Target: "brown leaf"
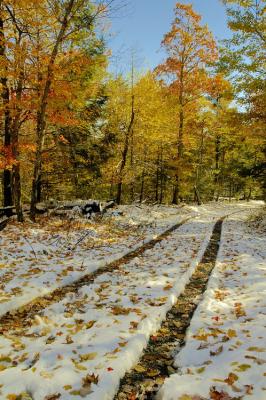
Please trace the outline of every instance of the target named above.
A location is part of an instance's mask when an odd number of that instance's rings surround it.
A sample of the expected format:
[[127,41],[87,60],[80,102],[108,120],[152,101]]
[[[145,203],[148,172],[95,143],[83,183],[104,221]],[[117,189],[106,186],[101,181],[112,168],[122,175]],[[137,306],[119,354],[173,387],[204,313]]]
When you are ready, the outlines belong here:
[[72,344],[73,342],[72,337],[69,335],[67,335],[66,338],[66,344]]
[[254,388],[253,385],[245,385],[246,390],[246,394],[251,395],[253,391]]
[[93,326],[96,322],[97,321],[94,320],[90,321],[85,324],[87,330],[88,329],[89,329],[93,327]]
[[215,351],[210,351],[210,355],[212,356],[216,356],[220,354],[223,350],[223,346],[222,345]]
[[87,374],[82,380],[83,383],[82,384],[83,387],[88,386],[89,386],[93,383],[94,384],[98,384],[99,377],[93,373],[94,374]]
[[56,394],[46,396],[44,399],[45,400],[56,400],[60,398],[61,396],[61,394],[60,393],[56,393]]
[[224,382],[231,386],[232,385],[239,379],[237,375],[233,373],[229,373],[228,377],[224,380]]
[[210,399],[215,400],[230,400],[232,399],[227,393],[223,391],[219,392],[215,387],[212,387],[210,390]]

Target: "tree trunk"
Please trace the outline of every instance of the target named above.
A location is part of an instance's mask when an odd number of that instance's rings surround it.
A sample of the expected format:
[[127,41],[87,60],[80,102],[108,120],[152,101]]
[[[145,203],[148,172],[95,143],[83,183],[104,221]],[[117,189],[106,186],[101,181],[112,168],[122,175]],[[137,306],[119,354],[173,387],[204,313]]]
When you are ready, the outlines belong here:
[[[1,85],[2,87],[1,96],[4,109],[4,146],[7,150],[11,151],[11,140],[10,125],[11,121],[9,105],[9,90],[7,82],[6,71],[6,66],[2,70],[3,75],[0,78]],[[13,205],[12,192],[12,174],[10,168],[5,168],[3,172],[3,207],[9,207]],[[0,54],[1,60],[5,61],[5,44],[4,25],[2,17],[0,13]],[[12,215],[12,209],[7,209],[5,213],[8,217]],[[2,1],[0,1],[0,10],[2,13]]]
[[13,167],[13,189],[14,193],[15,205],[17,216],[18,223],[19,222],[23,222],[23,216],[21,200],[21,187],[20,170],[20,166],[18,161]]
[[134,108],[134,96],[132,96],[132,100],[131,117],[129,125],[125,135],[124,145],[122,153],[122,157],[118,173],[118,181],[117,188],[116,203],[119,205],[121,203],[122,191],[123,177],[124,169],[126,164],[129,146],[129,141],[131,133],[132,135],[132,130],[133,128],[135,115]]
[[141,181],[141,186],[139,202],[142,203],[144,194],[145,181],[146,173],[146,169],[147,153],[147,149],[145,145],[144,150],[144,152],[143,167]]
[[204,139],[204,125],[202,125],[201,135],[200,140],[200,142],[198,150],[199,151],[198,155],[195,180],[195,187],[198,189],[200,186],[200,184],[202,176],[202,171],[203,157]]
[[159,202],[161,205],[163,201],[164,191],[164,172],[163,167],[164,169],[163,156],[163,146],[161,145],[160,163],[160,193]]
[[21,70],[20,72],[18,81],[16,89],[16,102],[15,113],[12,125],[11,133],[12,145],[12,149],[13,155],[15,162],[12,168],[13,176],[13,185],[14,199],[17,217],[18,222],[23,222],[23,216],[21,200],[21,182],[20,173],[19,150],[19,134],[20,126],[21,108],[20,104],[22,97],[23,86],[24,76],[23,67],[24,66],[20,65]]
[[194,192],[196,201],[198,205],[201,205],[202,203],[199,192],[196,186],[194,186]]
[[184,106],[183,95],[184,73],[184,64],[181,68],[180,79],[180,84],[179,105],[180,109],[179,110],[179,120],[177,150],[177,163],[174,186],[172,203],[174,204],[178,204],[179,203],[180,193],[180,180],[181,182],[180,173],[181,173],[180,168],[180,164],[183,157],[184,147],[183,141],[184,121]]
[[159,198],[159,187],[160,171],[160,148],[158,147],[157,163],[156,174],[155,191],[155,201],[158,202]]
[[135,197],[135,183],[134,164],[134,130],[132,129],[130,144],[130,157],[131,175],[132,173],[130,188],[130,193],[131,201],[133,204]]
[[177,205],[179,201],[180,186],[179,177],[179,167],[176,168],[175,180],[174,184],[173,193],[172,204]]
[[214,196],[216,201],[218,202],[220,194],[220,175],[219,171],[220,167],[220,154],[221,156],[220,147],[221,139],[220,135],[216,135],[215,144],[215,175],[214,179],[215,189],[215,194]]
[[37,113],[36,136],[36,151],[34,165],[31,198],[30,216],[33,221],[35,221],[36,210],[36,206],[38,195],[38,185],[40,180],[42,160],[42,152],[43,148],[44,138],[46,123],[46,113],[48,101],[48,98],[53,79],[53,70],[56,59],[59,51],[59,47],[63,40],[69,21],[69,17],[72,11],[75,1],[76,0],[69,0],[69,1],[65,9],[65,13],[62,20],[60,30],[55,42],[49,62],[47,70],[47,74],[46,78],[43,92],[40,101],[40,105]]

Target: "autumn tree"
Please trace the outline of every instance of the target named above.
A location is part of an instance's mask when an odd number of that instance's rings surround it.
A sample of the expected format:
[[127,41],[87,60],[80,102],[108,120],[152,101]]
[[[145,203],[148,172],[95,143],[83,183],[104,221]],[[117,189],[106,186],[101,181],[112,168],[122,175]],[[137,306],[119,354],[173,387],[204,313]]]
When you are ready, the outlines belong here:
[[[166,91],[153,73],[149,71],[142,75],[136,74],[132,92],[132,84],[131,77],[127,80],[121,76],[109,82],[107,86],[108,97],[106,111],[107,124],[105,128],[114,135],[113,155],[103,170],[103,176],[111,184],[110,197],[117,195],[117,188],[119,181],[121,184],[121,161],[124,157],[122,184],[123,201],[142,201],[146,199],[152,201],[159,200],[163,195],[161,188],[164,183],[164,178],[167,174],[164,167],[166,159],[171,152],[171,141],[172,125],[174,121]],[[132,93],[134,94],[134,129],[128,132],[132,114]]]
[[[232,37],[223,42],[224,45],[221,50],[221,58],[219,64],[220,70],[226,73],[234,86],[237,97],[237,101],[241,106],[237,119],[241,131],[246,133],[250,144],[254,150],[259,155],[264,148],[264,156],[252,157],[253,161],[248,170],[245,167],[241,174],[256,178],[265,186],[265,179],[264,175],[265,165],[264,161],[266,148],[265,139],[265,106],[266,100],[265,69],[266,27],[265,10],[266,4],[265,0],[222,0],[226,7],[228,18],[228,25],[232,32]],[[252,134],[253,141],[250,141],[250,134]]]
[[[4,199],[3,203],[4,207],[10,207],[13,205],[12,194],[12,180],[11,169],[8,161],[10,153],[11,148],[10,119],[10,112],[9,105],[10,93],[8,85],[8,74],[6,54],[6,47],[5,20],[4,5],[2,0],[0,2],[0,42],[1,72],[1,109],[3,132],[3,141],[2,152],[5,159],[3,163],[3,199]],[[12,210],[8,209],[6,213],[9,217],[12,213]]]
[[265,95],[266,91],[264,78],[265,74],[266,36],[266,23],[265,12],[266,4],[265,0],[222,0],[226,7],[228,18],[228,25],[233,34],[231,38],[224,41],[224,47],[222,48],[220,65],[228,74],[238,88],[239,98],[248,108],[250,112],[250,116],[265,119]]
[[180,189],[182,161],[184,152],[184,131],[186,120],[186,110],[189,104],[190,104],[201,96],[205,89],[208,81],[206,66],[216,59],[217,53],[214,39],[207,27],[201,25],[201,17],[193,11],[192,6],[177,3],[174,11],[175,17],[171,29],[164,37],[162,44],[168,54],[167,60],[157,68],[158,74],[164,78],[175,95],[178,107],[177,124],[177,140],[176,163],[176,168],[173,198],[173,203],[177,204],[180,194]]
[[[29,109],[26,105],[24,89],[25,85],[27,69],[28,50],[27,41],[29,37],[29,33],[28,26],[26,22],[26,16],[23,9],[25,2],[21,0],[15,2],[11,0],[1,2],[2,21],[5,22],[5,35],[2,28],[3,47],[4,45],[6,50],[2,53],[5,78],[3,78],[2,95],[5,117],[4,121],[5,129],[5,137],[4,144],[5,152],[9,154],[8,170],[4,169],[4,204],[10,201],[10,197],[14,200],[17,216],[20,223],[23,219],[21,201],[20,157],[19,156],[19,134],[21,127],[26,120],[29,113]],[[10,190],[6,191],[9,184]]]
[[49,2],[44,1],[43,7],[40,10],[40,3],[33,2],[39,9],[35,14],[36,17],[31,34],[31,40],[35,45],[34,54],[36,70],[36,86],[35,88],[37,96],[36,103],[36,148],[34,160],[33,178],[31,196],[31,218],[35,220],[36,204],[38,197],[38,189],[40,186],[42,163],[42,154],[47,124],[47,115],[49,104],[53,96],[53,85],[56,81],[56,73],[60,67],[59,61],[61,56],[77,48],[84,49],[84,43],[89,42],[94,35],[95,24],[99,17],[106,15],[114,1],[105,2],[101,1],[96,4],[83,0],[69,0],[59,2],[54,0]]

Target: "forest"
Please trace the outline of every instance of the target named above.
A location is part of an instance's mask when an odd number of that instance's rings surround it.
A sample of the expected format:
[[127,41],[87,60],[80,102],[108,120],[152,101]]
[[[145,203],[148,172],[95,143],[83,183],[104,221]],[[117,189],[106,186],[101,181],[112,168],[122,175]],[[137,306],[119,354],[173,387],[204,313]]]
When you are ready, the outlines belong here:
[[265,167],[265,1],[224,1],[232,36],[218,44],[210,31],[190,5],[176,3],[172,24],[159,44],[165,49],[165,60],[153,70],[137,70],[133,56],[126,75],[110,73],[108,65],[111,54],[106,45],[103,32],[112,12],[119,14],[120,2],[93,2],[86,0],[59,1],[49,0],[0,0],[1,68],[1,141],[0,152],[1,196],[3,207],[14,206],[19,220],[23,220],[23,204],[30,204],[31,217],[34,221],[37,203],[52,198],[60,200],[95,198],[104,200],[115,199],[117,203],[145,202],[154,203],[202,202],[223,197],[247,199],[265,197],[264,171]]
[[[265,80],[266,0],[193,0],[176,2],[171,15],[163,8],[173,0],[0,0],[0,111],[0,357],[0,400],[205,400],[265,400],[266,231],[265,126],[266,85]],[[158,20],[145,14],[145,28],[168,26],[158,43],[162,58],[152,69],[140,65],[137,50],[129,49],[123,68],[114,68],[114,55],[108,38],[116,19],[120,20],[133,2],[143,11],[155,6]],[[223,10],[229,27],[223,26],[224,40],[216,40],[217,30],[208,17],[210,10]],[[203,4],[201,16],[194,10]],[[213,26],[214,34],[205,23],[206,19]]]

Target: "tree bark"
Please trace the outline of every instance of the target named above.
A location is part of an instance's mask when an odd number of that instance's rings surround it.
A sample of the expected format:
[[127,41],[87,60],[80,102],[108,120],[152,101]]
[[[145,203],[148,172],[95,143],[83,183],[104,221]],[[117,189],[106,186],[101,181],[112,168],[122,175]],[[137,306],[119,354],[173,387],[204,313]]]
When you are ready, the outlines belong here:
[[[7,78],[6,73],[6,67],[2,68],[3,74],[0,78],[1,85],[2,87],[1,96],[4,109],[4,147],[10,151],[11,151],[11,139],[10,126],[11,120],[9,104],[9,91]],[[3,207],[9,207],[13,205],[12,190],[12,174],[10,168],[5,168],[3,172]],[[2,14],[2,10],[3,4],[0,0],[0,56],[3,61],[5,60],[5,45],[4,24]],[[12,216],[12,208],[6,210],[6,216]]]
[[144,150],[144,152],[143,167],[141,179],[141,186],[139,202],[142,203],[144,194],[145,181],[146,173],[146,169],[147,153],[147,149],[145,145]]
[[135,183],[134,164],[134,130],[132,129],[130,144],[130,162],[132,177],[131,176],[130,190],[130,194],[132,204],[134,202],[135,194]]
[[121,161],[118,173],[118,182],[117,186],[116,203],[119,205],[121,203],[122,191],[123,177],[124,169],[126,164],[129,147],[129,143],[130,137],[132,133],[134,122],[135,117],[134,106],[134,97],[132,94],[132,99],[131,116],[127,131],[125,133],[125,137]]
[[158,202],[159,198],[159,187],[160,171],[160,147],[158,146],[157,162],[156,173],[155,190],[155,201]]
[[20,173],[19,150],[19,135],[20,123],[21,111],[20,102],[22,97],[23,83],[24,77],[23,68],[21,70],[16,90],[16,98],[17,102],[15,112],[14,120],[12,126],[12,130],[11,134],[12,138],[12,150],[15,162],[12,168],[13,174],[13,185],[14,199],[18,222],[23,222],[23,216],[21,200],[21,180]]
[[198,189],[195,185],[194,187],[194,192],[196,201],[198,205],[201,205],[202,203]]
[[[184,94],[183,92],[184,88],[184,64],[181,65],[180,77],[179,108],[180,106],[179,113],[179,124],[178,128],[177,157],[177,162],[174,187],[172,203],[174,204],[178,204],[179,203],[180,191],[180,182],[181,180],[180,175],[181,173],[180,168],[180,164],[183,157],[184,149],[183,139],[184,127],[184,102],[183,98]],[[183,63],[183,59],[182,62]]]

